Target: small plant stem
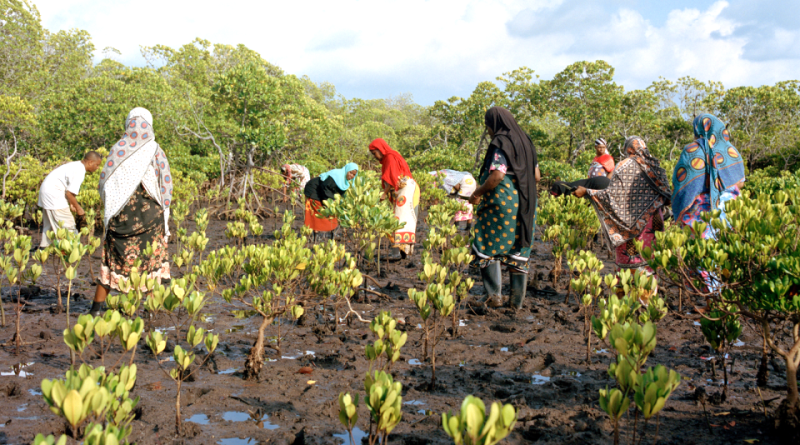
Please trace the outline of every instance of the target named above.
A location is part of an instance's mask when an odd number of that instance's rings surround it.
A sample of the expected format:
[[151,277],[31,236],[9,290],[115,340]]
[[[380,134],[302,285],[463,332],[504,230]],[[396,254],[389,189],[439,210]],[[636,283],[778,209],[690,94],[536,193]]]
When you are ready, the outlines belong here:
[[176,381],[177,385],[176,400],[176,433],[178,436],[182,436],[181,413],[180,399],[181,397],[182,373],[182,371]]
[[634,412],[634,422],[632,436],[631,444],[635,444],[636,442],[636,435],[638,423],[638,408],[635,407]]
[[350,444],[352,445],[356,445],[354,439],[352,431],[352,427],[351,425],[348,429],[349,436],[350,440]]
[[619,436],[620,438],[619,429],[619,419],[615,417],[614,424],[614,445],[619,445]]
[[[0,324],[4,327],[6,326],[6,319],[5,314],[4,307],[2,303],[2,296],[0,296],[0,314],[1,320],[2,320]],[[0,288],[2,282],[0,280]]]
[[658,436],[660,424],[660,414],[661,413],[657,414],[657,425],[654,438],[653,445],[657,445],[656,444],[658,440]]
[[15,347],[16,351],[15,352],[16,355],[19,355],[21,343],[20,325],[21,323],[21,311],[22,307],[21,302],[21,280],[18,289],[18,295],[16,313],[16,324]]

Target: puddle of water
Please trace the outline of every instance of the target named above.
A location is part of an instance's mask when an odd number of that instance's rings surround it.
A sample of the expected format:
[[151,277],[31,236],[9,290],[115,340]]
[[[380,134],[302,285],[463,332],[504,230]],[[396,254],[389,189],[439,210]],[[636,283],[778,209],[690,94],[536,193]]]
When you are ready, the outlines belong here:
[[422,409],[420,410],[418,410],[417,413],[420,414],[426,415],[426,410]]
[[537,374],[533,374],[535,375],[532,375],[532,379],[531,383],[534,385],[543,385],[551,380],[551,378],[546,376],[542,376]]
[[466,320],[459,320],[459,325],[457,326],[461,327],[465,327],[466,325]]
[[422,363],[417,359],[410,359],[408,362],[409,365],[422,365]]
[[608,353],[609,352],[605,349],[601,349],[599,350],[595,350],[595,353],[598,354]]
[[341,434],[334,434],[332,437],[342,439],[344,445],[362,445],[362,439],[368,437],[368,434],[359,428],[355,426],[352,431],[353,439],[355,443],[351,443],[350,440],[349,433],[345,432]]
[[253,316],[258,312],[254,310],[234,310],[232,312],[235,318],[240,319],[245,319]]
[[504,347],[499,350],[502,352],[509,352],[509,348],[508,347]]
[[35,389],[28,389],[29,394],[30,394],[33,396],[41,396],[42,394],[43,393],[39,390]]
[[740,340],[736,340],[733,344],[732,342],[732,346],[739,347],[741,347],[745,345],[745,343],[744,342]]
[[692,325],[697,326],[701,326],[701,323],[696,321],[692,323],[694,324]]
[[209,419],[207,415],[205,414],[195,414],[185,421],[190,422],[202,425],[208,425],[209,423]]
[[306,351],[305,354],[308,355],[315,355],[315,352],[313,351]]
[[218,441],[217,444],[222,445],[254,445],[259,443],[258,441],[252,438],[223,438]]
[[233,374],[235,371],[236,373],[236,368],[229,368],[229,369],[218,371],[218,374]]
[[213,322],[215,319],[215,317],[210,313],[203,313],[199,315],[201,316],[204,322],[209,323]]
[[268,421],[269,417],[269,416],[265,414],[261,419],[261,420],[257,422],[257,424],[265,429],[270,430],[274,430],[279,428],[279,425],[277,425],[273,424]]
[[229,333],[227,334],[238,332],[242,330],[243,330],[244,326],[242,325],[235,325],[230,328],[225,330],[225,333]]
[[467,362],[463,361],[459,363],[459,367],[463,367],[467,364],[465,363]]
[[26,378],[33,375],[33,373],[25,370],[26,367],[33,366],[34,362],[28,363],[20,363],[11,367],[12,371],[10,372],[0,372],[0,376],[17,376],[22,378]]
[[418,324],[417,327],[418,329],[422,329],[422,325],[420,324]]
[[526,319],[528,321],[533,321],[534,319],[535,318],[531,315],[532,316],[527,316]]
[[424,401],[416,400],[409,400],[411,401],[407,401],[403,402],[403,405],[424,405],[425,403]]
[[246,421],[251,418],[250,414],[245,412],[237,411],[228,411],[223,413],[222,418],[226,421],[239,422]]
[[17,412],[21,412],[25,410],[26,409],[28,404],[26,403],[21,405],[17,408]]

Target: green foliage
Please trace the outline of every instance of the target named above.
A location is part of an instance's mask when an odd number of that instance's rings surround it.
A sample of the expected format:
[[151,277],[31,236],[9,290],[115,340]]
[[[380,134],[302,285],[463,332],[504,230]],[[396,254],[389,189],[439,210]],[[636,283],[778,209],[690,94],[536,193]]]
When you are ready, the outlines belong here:
[[[681,379],[679,374],[660,365],[646,369],[643,373],[641,372],[649,355],[656,346],[656,326],[649,321],[642,325],[634,323],[616,324],[610,329],[610,342],[618,354],[617,361],[609,366],[608,375],[615,379],[619,388],[599,390],[599,404],[612,420],[615,432],[615,444],[619,444],[619,419],[627,412],[630,405],[630,398],[632,394],[637,416],[641,412],[646,422],[653,416],[659,414],[669,397],[679,384]],[[633,431],[634,438],[636,433],[636,424],[634,420]]]
[[383,371],[389,370],[392,364],[398,360],[400,356],[400,350],[407,340],[408,334],[395,329],[397,321],[391,317],[391,313],[386,311],[381,311],[370,323],[369,328],[377,338],[374,343],[367,344],[366,349],[366,356],[370,363],[370,373],[375,365],[377,365],[376,369]]
[[371,259],[376,249],[379,249],[383,238],[392,237],[394,232],[402,227],[394,214],[394,210],[386,200],[381,200],[381,188],[379,178],[370,172],[363,172],[356,177],[344,196],[338,194],[334,199],[325,201],[325,207],[320,213],[323,217],[336,218],[342,227],[347,228],[354,242],[358,260],[357,264],[361,264],[362,258]]
[[[691,294],[703,296],[720,311],[733,313],[728,307],[735,306],[737,312],[752,319],[761,327],[767,346],[787,362],[788,403],[791,408],[799,403],[796,375],[800,360],[800,350],[796,337],[784,337],[785,332],[796,332],[800,323],[800,250],[797,245],[800,241],[800,204],[789,200],[798,194],[799,188],[767,194],[754,195],[746,191],[737,199],[726,203],[727,222],[721,219],[719,210],[703,215],[703,221],[695,223],[693,227],[672,227],[666,232],[657,234],[651,249],[645,249],[643,255],[665,280],[688,285]],[[716,232],[717,240],[694,237],[692,233],[702,233],[709,223]],[[708,271],[714,290],[708,290],[698,270]],[[782,343],[781,338],[790,338]]]
[[459,412],[454,415],[449,413],[442,413],[442,422],[445,432],[452,438],[455,445],[493,445],[499,443],[512,431],[517,419],[517,413],[513,406],[509,404],[504,405],[495,401],[487,418],[485,405],[480,398],[469,395],[463,401]]
[[388,436],[399,423],[402,418],[402,384],[394,381],[390,373],[375,370],[374,375],[367,374],[364,385],[366,393],[364,400],[371,417],[371,421],[375,426],[374,432],[370,429],[369,444],[373,445],[377,444],[379,439],[381,444],[387,443]]
[[78,370],[71,370],[67,372],[64,380],[52,380],[44,379],[41,384],[42,396],[53,413],[64,418],[69,426],[72,436],[76,440],[83,437],[87,440],[91,436],[96,436],[95,427],[87,428],[85,435],[80,432],[82,425],[88,422],[112,425],[121,441],[131,433],[130,424],[134,417],[133,412],[140,398],[130,399],[128,395],[136,382],[137,365],[123,366],[118,373],[106,372],[104,367],[93,368],[83,363]]

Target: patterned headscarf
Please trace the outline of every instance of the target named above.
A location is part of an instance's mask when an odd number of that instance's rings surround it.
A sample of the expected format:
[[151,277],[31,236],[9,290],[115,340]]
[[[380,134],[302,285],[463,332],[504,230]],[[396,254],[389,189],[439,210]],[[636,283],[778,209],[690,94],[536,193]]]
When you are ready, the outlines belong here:
[[[719,197],[722,192],[745,178],[744,164],[741,156],[737,149],[729,142],[730,135],[723,122],[711,114],[702,114],[694,119],[693,130],[697,139],[684,147],[673,174],[673,183],[675,190],[673,198],[673,215],[678,221],[699,195],[709,193],[712,210],[717,210]],[[708,189],[706,189],[706,177],[708,177]]]
[[165,225],[168,221],[169,209],[172,199],[173,186],[171,173],[167,157],[157,142],[152,127],[152,115],[148,110],[138,107],[130,111],[125,124],[125,134],[112,148],[101,171],[98,189],[104,204],[104,225],[107,229],[110,220],[120,212],[142,181],[151,166],[158,180],[159,190],[148,190],[152,193],[159,194],[160,202],[165,211]]
[[655,213],[670,202],[671,192],[664,169],[660,167],[659,161],[652,156],[641,138],[635,136],[627,139],[624,147],[629,156],[618,164],[610,179],[611,183],[605,190],[590,193],[591,201],[597,213],[607,239],[614,248],[640,235]]

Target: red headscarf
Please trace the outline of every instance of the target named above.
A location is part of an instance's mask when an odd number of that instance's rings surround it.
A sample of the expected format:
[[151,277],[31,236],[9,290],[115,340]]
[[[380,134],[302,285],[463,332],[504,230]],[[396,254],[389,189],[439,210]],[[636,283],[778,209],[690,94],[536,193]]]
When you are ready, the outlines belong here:
[[614,158],[607,152],[602,155],[598,156],[593,159],[593,162],[597,162],[599,164],[609,173],[614,170],[615,166]]
[[409,167],[402,155],[390,147],[385,140],[378,138],[373,141],[369,146],[370,151],[377,150],[382,153],[383,157],[381,162],[382,166],[382,174],[381,179],[396,190],[398,190],[400,176],[412,177]]

